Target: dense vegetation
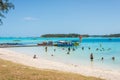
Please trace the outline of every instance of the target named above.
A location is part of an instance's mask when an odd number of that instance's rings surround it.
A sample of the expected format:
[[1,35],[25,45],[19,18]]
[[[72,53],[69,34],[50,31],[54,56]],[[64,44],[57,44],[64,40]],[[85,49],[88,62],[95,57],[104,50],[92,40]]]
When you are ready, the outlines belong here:
[[[42,37],[79,37],[80,35],[81,34],[46,34],[44,35],[40,36]],[[89,35],[85,34],[86,35],[82,35],[84,37],[89,37]]]
[[120,34],[116,34],[104,35],[94,35],[82,34],[45,34],[40,37],[80,37],[78,36],[87,37],[120,37]]
[[10,2],[8,1],[10,0],[0,0],[0,24],[2,24],[2,18],[6,18],[5,17],[4,13],[5,15],[9,10],[14,8],[14,5]]

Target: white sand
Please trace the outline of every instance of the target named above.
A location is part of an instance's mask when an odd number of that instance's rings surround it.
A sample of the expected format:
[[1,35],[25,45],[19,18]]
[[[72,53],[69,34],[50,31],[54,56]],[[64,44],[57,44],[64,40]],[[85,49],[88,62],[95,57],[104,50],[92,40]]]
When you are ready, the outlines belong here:
[[102,78],[108,80],[120,80],[120,72],[112,71],[105,70],[101,69],[91,68],[93,67],[82,66],[78,66],[67,64],[62,63],[58,62],[49,61],[41,58],[35,59],[34,59],[30,56],[23,54],[18,53],[13,51],[8,50],[4,48],[0,48],[0,58],[3,59],[18,63],[23,64],[25,65],[34,67],[42,69],[49,69],[63,71],[67,72],[71,72],[81,74],[87,76],[92,76]]

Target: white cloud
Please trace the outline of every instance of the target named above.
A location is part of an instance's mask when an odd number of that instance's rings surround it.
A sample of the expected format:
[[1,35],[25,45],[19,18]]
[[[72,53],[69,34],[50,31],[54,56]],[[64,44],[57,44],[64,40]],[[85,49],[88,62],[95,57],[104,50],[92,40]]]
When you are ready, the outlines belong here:
[[39,19],[32,17],[31,17],[24,17],[23,19],[27,21],[35,21]]

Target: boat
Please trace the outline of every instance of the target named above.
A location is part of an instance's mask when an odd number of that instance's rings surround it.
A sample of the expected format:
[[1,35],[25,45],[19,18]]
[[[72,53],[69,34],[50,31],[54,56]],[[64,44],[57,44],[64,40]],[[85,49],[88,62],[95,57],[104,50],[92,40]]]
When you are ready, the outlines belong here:
[[74,46],[79,46],[79,42],[74,42]]
[[69,41],[56,41],[58,42],[54,43],[54,46],[67,46],[65,47],[70,46],[78,46],[79,44],[80,43]]
[[43,43],[39,43],[36,45],[41,46],[46,46],[47,44],[47,42],[41,42]]
[[53,42],[51,41],[47,41],[49,42],[44,42],[36,44],[39,46],[53,46]]

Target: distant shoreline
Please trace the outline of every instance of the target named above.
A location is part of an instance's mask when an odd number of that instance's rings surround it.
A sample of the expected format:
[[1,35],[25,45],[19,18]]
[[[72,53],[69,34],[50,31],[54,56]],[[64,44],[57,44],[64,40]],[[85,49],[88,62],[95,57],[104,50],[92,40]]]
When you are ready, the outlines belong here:
[[71,37],[75,38],[80,36],[85,37],[120,37],[120,34],[115,34],[103,35],[95,35],[83,34],[43,34],[45,35],[41,35],[41,37]]

